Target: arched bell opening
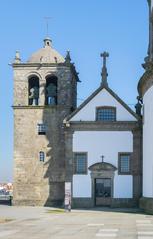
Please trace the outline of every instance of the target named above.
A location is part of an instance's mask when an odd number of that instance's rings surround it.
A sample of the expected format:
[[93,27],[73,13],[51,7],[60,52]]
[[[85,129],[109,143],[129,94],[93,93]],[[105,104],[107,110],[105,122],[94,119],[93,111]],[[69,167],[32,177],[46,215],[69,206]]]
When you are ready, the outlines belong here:
[[39,105],[39,78],[36,76],[31,76],[30,78],[29,76],[28,83],[28,97],[29,105]]
[[45,101],[45,105],[57,105],[57,88],[58,78],[55,76],[47,76],[46,79],[46,92]]

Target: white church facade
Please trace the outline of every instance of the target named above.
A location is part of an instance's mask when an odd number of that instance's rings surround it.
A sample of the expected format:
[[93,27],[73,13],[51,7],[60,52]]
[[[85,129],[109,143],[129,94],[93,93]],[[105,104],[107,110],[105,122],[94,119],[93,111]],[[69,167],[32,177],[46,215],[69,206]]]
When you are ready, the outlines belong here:
[[[139,95],[135,113],[109,86],[106,60],[109,55],[106,51],[101,55],[103,59],[103,63],[101,75],[100,87],[77,108],[77,85],[80,80],[74,64],[71,60],[69,51],[63,58],[53,47],[51,39],[48,37],[44,39],[44,47],[32,54],[26,63],[21,61],[19,52],[16,53],[15,59],[12,65],[14,72],[14,101],[13,105],[14,113],[14,190],[13,201],[14,205],[33,205],[56,206],[64,205],[64,201],[72,203],[72,207],[92,207],[99,206],[122,207],[133,207],[138,206],[153,213],[153,149],[152,145],[153,139],[153,107],[152,103],[153,97],[153,21],[152,0],[148,0],[150,13],[149,28],[150,34],[148,55],[143,66],[144,66],[145,72],[138,84],[138,91]],[[66,186],[69,185],[68,192]]]
[[75,206],[93,207],[94,206],[117,206],[128,207],[136,205],[141,195],[141,170],[142,166],[141,155],[141,118],[128,107],[108,86],[107,79],[107,70],[105,65],[102,70],[103,73],[101,86],[70,116],[68,116],[65,123],[67,128],[67,133],[71,133],[73,157],[73,174],[72,178],[73,204]]

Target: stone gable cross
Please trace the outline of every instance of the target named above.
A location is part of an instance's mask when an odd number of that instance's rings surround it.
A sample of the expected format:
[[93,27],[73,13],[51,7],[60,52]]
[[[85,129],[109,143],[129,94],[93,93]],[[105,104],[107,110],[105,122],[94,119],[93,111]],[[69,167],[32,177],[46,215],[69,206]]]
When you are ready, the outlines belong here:
[[109,58],[109,53],[107,52],[103,52],[103,54],[102,52],[100,56],[103,58],[103,64],[101,76],[102,76],[102,85],[106,87],[108,86],[107,79],[108,74],[107,71],[106,60],[108,56]]

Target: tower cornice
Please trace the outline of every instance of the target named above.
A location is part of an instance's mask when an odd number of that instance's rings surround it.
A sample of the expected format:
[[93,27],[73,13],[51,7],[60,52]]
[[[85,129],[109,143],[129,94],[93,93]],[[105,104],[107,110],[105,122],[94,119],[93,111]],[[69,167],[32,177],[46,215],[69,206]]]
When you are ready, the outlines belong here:
[[138,91],[140,96],[143,97],[146,92],[153,84],[153,62],[151,61],[148,62],[144,64],[143,65],[143,66],[145,69],[146,70],[142,77],[141,77],[139,82],[138,85]]
[[82,82],[79,79],[78,74],[79,74],[76,70],[75,65],[74,67],[74,63],[69,63],[68,65],[65,61],[64,63],[14,63],[10,65],[15,69],[15,68],[19,69],[19,68],[23,69],[24,67],[31,68],[35,68],[36,66],[37,70],[42,68],[45,67],[49,67],[64,68],[70,69],[75,76],[77,82]]
[[18,67],[16,68],[27,67],[61,67],[59,66],[64,67],[62,66],[67,67],[68,67],[68,65],[64,63],[13,63],[12,66],[13,68]]

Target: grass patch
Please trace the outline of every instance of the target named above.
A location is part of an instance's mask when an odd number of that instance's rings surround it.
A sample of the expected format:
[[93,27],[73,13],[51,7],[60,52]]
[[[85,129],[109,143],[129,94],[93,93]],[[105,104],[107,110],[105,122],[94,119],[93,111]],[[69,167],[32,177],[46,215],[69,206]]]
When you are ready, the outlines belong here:
[[47,210],[47,213],[65,213],[65,210],[63,209],[51,209]]

